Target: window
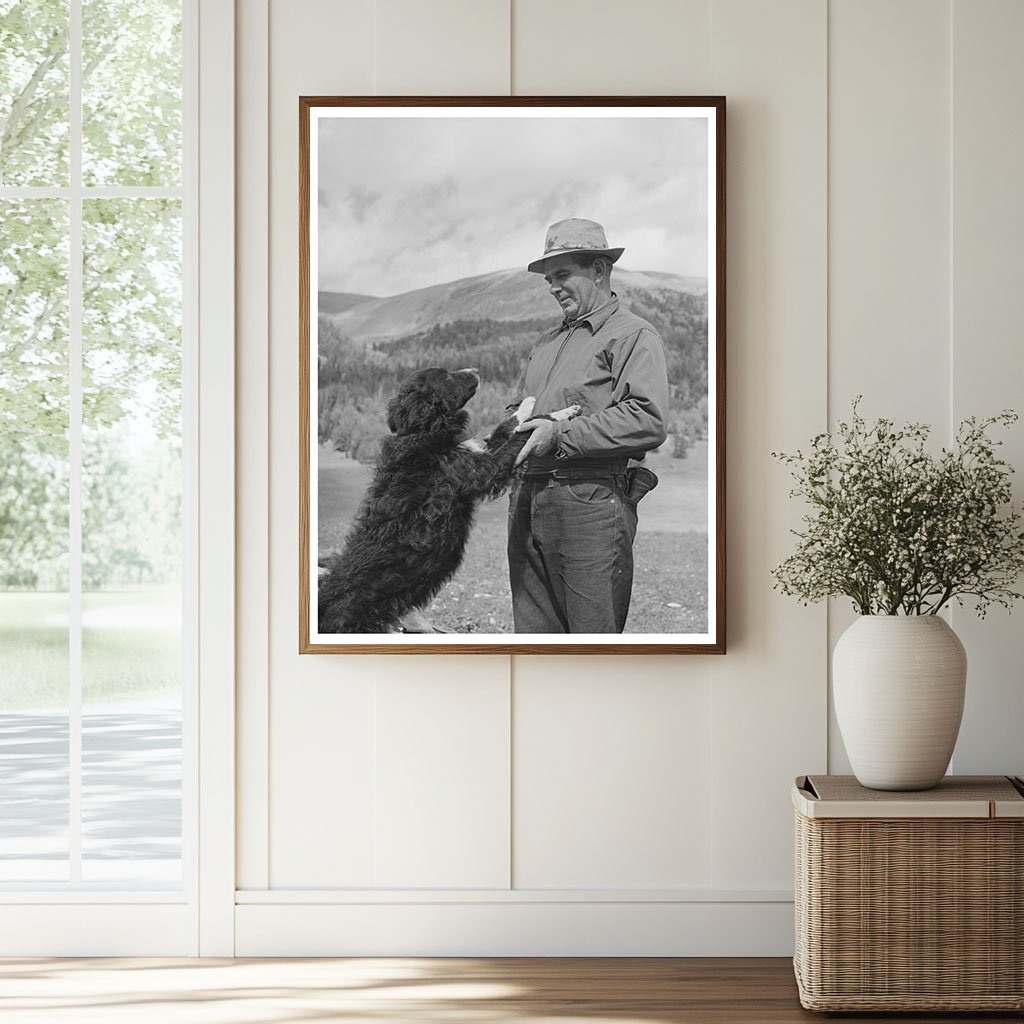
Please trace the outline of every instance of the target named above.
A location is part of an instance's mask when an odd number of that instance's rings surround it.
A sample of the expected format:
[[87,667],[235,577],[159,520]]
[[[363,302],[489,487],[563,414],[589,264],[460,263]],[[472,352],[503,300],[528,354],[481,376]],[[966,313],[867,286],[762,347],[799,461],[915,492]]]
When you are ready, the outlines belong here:
[[183,614],[194,579],[188,509],[193,488],[192,425],[181,415],[189,368],[187,266],[194,248],[183,134],[183,5],[181,0],[0,0],[0,749],[0,886],[11,887],[115,887],[151,890],[182,887],[183,816],[183,723],[194,644],[190,619]]

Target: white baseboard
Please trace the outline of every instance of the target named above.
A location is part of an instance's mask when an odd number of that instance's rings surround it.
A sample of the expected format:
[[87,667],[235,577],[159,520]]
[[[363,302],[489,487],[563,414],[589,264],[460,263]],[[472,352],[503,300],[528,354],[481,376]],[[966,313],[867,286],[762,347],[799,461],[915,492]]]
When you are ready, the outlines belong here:
[[154,905],[106,902],[101,893],[90,903],[29,903],[24,900],[0,903],[0,957],[194,956],[198,954],[196,914],[188,904]]
[[343,903],[247,902],[236,905],[236,956],[791,956],[793,952],[793,906],[790,901],[740,902],[525,902]]

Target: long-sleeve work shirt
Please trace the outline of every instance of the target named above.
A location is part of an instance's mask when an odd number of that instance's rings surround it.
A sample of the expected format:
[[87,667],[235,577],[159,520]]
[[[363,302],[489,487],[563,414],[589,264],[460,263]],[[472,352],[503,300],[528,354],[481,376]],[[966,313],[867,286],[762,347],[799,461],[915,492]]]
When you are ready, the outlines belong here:
[[[583,409],[578,417],[560,423],[559,455],[563,458],[638,457],[666,440],[669,393],[664,345],[656,330],[641,318],[621,309],[614,293],[606,303],[582,317],[561,324],[542,334],[520,378],[520,393],[536,397],[535,415],[545,415],[577,403]],[[530,465],[547,464],[551,458],[533,458]]]

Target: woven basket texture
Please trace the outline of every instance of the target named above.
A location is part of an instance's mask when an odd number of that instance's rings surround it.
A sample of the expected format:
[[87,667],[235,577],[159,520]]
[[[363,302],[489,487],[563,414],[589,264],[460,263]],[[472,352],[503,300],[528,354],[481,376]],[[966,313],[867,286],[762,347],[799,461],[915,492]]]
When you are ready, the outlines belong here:
[[831,1011],[1024,1009],[1024,819],[813,819],[796,812],[796,951],[794,964],[802,1005],[807,1009]]

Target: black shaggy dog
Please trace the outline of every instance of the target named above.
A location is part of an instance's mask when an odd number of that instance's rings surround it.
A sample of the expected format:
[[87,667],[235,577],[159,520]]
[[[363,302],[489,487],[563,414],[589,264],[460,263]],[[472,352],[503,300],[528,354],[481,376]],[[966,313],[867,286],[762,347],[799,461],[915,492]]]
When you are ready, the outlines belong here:
[[[410,611],[424,607],[460,567],[478,504],[485,498],[496,498],[511,482],[515,459],[529,435],[514,433],[516,426],[530,417],[534,400],[526,399],[515,414],[504,421],[488,436],[485,445],[465,439],[469,416],[463,407],[476,392],[480,379],[476,370],[449,371],[434,367],[416,372],[402,384],[388,408],[388,425],[392,433],[382,443],[373,478],[340,553],[331,557],[319,582],[318,619],[320,634],[350,634],[392,632]],[[556,415],[574,415],[577,408]]]

